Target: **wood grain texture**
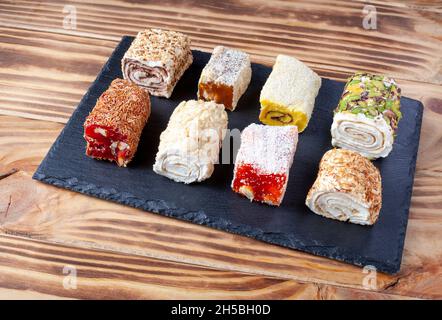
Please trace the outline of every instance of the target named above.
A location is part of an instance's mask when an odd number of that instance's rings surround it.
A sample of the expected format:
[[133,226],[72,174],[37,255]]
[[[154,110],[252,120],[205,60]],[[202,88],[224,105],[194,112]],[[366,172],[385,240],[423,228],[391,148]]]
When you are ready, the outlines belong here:
[[[116,42],[81,37],[3,27],[0,26],[0,53],[5,59],[0,60],[0,114],[12,115],[65,123],[111,53],[115,46]],[[400,80],[399,83],[403,90],[403,95],[420,100],[425,104],[430,103],[434,109],[442,103],[442,94],[439,85],[429,84],[427,87],[424,83],[408,80]],[[341,81],[349,74],[342,73],[337,77],[332,77]]]
[[[334,79],[343,80],[358,69],[389,74],[399,79],[440,84],[442,80],[442,35],[440,26],[442,13],[440,6],[410,1],[405,3],[373,1],[378,13],[378,30],[365,30],[362,26],[364,2],[337,1],[333,3],[325,0],[268,3],[264,1],[197,1],[185,3],[173,0],[160,3],[110,1],[92,2],[82,1],[5,1],[0,4],[0,51],[5,58],[0,65],[2,91],[16,91],[18,96],[2,95],[0,102],[0,113],[61,122],[65,122],[123,34],[133,35],[143,27],[157,27],[175,29],[185,32],[193,38],[193,48],[209,51],[218,43],[238,47],[252,54],[253,61],[271,65],[276,54],[281,53],[295,55],[312,67],[322,76]],[[63,20],[67,14],[62,11],[66,4],[75,6],[77,13],[77,30],[63,29]]]
[[[334,1],[320,0],[310,1],[274,2],[250,0],[234,1],[199,1],[185,2],[174,0],[144,2],[106,1],[93,1],[6,1],[1,7],[0,24],[12,26],[117,40],[124,34],[135,34],[142,26],[175,29],[185,32],[191,36],[196,47],[209,50],[218,44],[232,45],[246,50],[262,60],[272,59],[276,52],[293,54],[317,68],[325,70],[353,72],[355,68],[387,73],[400,78],[440,83],[442,80],[438,74],[440,70],[440,30],[434,27],[436,22],[440,22],[440,10],[436,7],[429,10],[419,10],[418,4],[410,11],[412,4],[399,6],[397,2],[374,1],[370,4],[376,7],[378,17],[377,30],[365,30],[362,25],[364,1]],[[73,31],[63,29],[63,20],[66,15],[63,10],[65,4],[74,5],[77,11],[77,29]]]
[[[0,121],[0,171],[5,177],[0,182],[0,229],[3,233],[81,248],[110,251],[122,254],[128,254],[186,263],[298,281],[362,289],[365,275],[360,268],[307,254],[262,243],[257,241],[153,214],[45,185],[31,179],[31,175],[62,128],[61,124],[1,116]],[[442,133],[435,135],[434,128],[442,119],[442,115],[427,109],[425,115],[420,152],[404,253],[403,265],[399,274],[395,276],[378,274],[376,292],[424,298],[442,298],[441,266],[442,254],[441,235],[442,217],[440,213],[442,202],[440,171],[442,173],[441,149],[432,147],[435,142],[440,144]],[[9,175],[14,169],[19,171]]]
[[[378,11],[378,30],[370,31],[362,29],[362,8],[368,1],[322,0],[268,3],[263,0],[193,1],[166,0],[162,2],[103,0],[99,1],[0,1],[0,115],[0,130],[0,297],[37,298],[171,298],[254,298],[363,299],[442,298],[442,233],[442,130],[442,72],[442,6],[440,2],[423,0],[389,1],[369,1]],[[405,95],[422,101],[425,107],[420,146],[402,269],[397,276],[377,275],[377,290],[362,290],[365,275],[360,268],[156,215],[47,186],[32,180],[31,176],[62,128],[70,115],[123,34],[134,34],[143,27],[159,27],[180,30],[191,35],[194,48],[209,51],[217,44],[235,46],[251,53],[253,61],[271,65],[276,53],[294,54],[325,77],[342,80],[357,69],[386,73],[397,78]],[[69,292],[61,287],[63,276],[59,271],[65,262],[78,263],[87,269],[79,290]],[[63,29],[63,9],[66,4],[75,5],[78,17],[76,30]],[[21,119],[14,116],[54,121],[50,122]],[[160,268],[173,270],[166,275]]]
[[31,32],[24,30],[0,27],[0,50],[2,59],[0,61],[0,114],[24,116],[42,120],[50,120],[60,122],[66,122],[90,84],[95,78],[115,46],[115,42],[40,32]]
[[[367,291],[313,284],[240,273],[212,269],[137,256],[104,251],[99,251],[45,243],[39,241],[10,236],[0,235],[0,299],[171,299],[344,299],[407,299],[412,298],[388,294],[377,294]],[[68,285],[72,284],[70,275],[75,268],[76,275],[76,288]]]
[[[31,290],[40,294],[72,298],[117,299],[171,298],[186,299],[190,297],[202,299],[222,299],[227,297],[255,299],[276,298],[314,298],[318,290],[313,284],[299,284],[295,282],[198,267],[135,256],[61,246],[7,236],[0,236],[0,287],[22,291]],[[76,288],[65,289],[66,276],[74,267],[76,272]]]

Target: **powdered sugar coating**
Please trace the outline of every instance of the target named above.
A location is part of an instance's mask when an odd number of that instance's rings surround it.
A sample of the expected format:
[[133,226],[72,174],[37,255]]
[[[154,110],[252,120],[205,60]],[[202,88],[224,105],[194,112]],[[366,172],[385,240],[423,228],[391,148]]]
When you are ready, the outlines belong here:
[[[204,68],[199,79],[199,84],[209,83],[213,83],[217,85],[221,85],[232,88],[232,94],[231,111],[235,109],[239,99],[246,90],[250,82],[252,72],[249,54],[239,50],[222,46],[216,46],[213,51],[210,60]],[[204,92],[199,92],[198,94],[200,99],[204,98]]]
[[249,55],[242,51],[222,46],[218,46],[214,48],[211,58],[203,70],[201,80],[206,82],[211,81],[229,86],[234,86],[238,80],[239,76],[243,69],[250,68],[250,60]]
[[298,139],[298,131],[296,126],[270,126],[255,124],[251,124],[243,130],[241,137],[241,145],[236,158],[235,168],[243,164],[249,164],[255,167],[262,174],[276,174],[274,173],[288,174],[292,164]]

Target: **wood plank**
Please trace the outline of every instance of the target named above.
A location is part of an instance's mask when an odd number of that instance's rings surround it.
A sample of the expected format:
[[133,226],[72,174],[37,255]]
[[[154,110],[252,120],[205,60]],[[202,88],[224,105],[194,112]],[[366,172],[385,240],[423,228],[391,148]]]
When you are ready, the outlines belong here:
[[[0,61],[0,114],[12,115],[59,122],[66,122],[70,115],[112,51],[117,42],[59,34],[0,27],[0,51],[2,59]],[[405,80],[399,80],[404,95],[422,100],[428,98],[424,103],[431,100],[435,105],[442,96],[440,86],[434,85],[425,86],[418,82]],[[340,80],[345,79],[349,74],[343,71],[317,70],[325,77]]]
[[116,42],[40,32],[32,32],[10,28],[0,28],[0,50],[2,59],[0,59],[0,113],[62,122],[66,122],[70,115],[114,48]]
[[[195,8],[184,7],[174,1],[167,1],[168,7],[142,3],[129,4],[118,1],[108,1],[97,10],[87,2],[76,5],[81,9],[79,28],[75,32],[61,28],[63,2],[19,2],[12,4],[4,1],[0,5],[0,25],[25,28],[21,30],[5,27],[0,29],[0,58],[0,66],[1,80],[0,113],[64,122],[106,59],[122,33],[134,33],[147,21],[153,26],[174,28],[190,33],[197,48],[208,50],[218,43],[238,46],[252,53],[255,61],[271,64],[273,55],[280,50],[299,56],[323,76],[342,80],[359,65],[375,68],[376,72],[396,73],[406,95],[423,100],[426,107],[410,222],[405,247],[404,266],[397,277],[378,276],[379,291],[369,294],[380,297],[382,291],[421,297],[440,298],[441,278],[440,218],[436,214],[442,207],[440,177],[441,167],[439,127],[442,101],[440,86],[428,85],[407,79],[440,83],[441,40],[440,25],[441,7],[437,2],[421,1],[389,2],[374,1],[382,20],[381,30],[360,33],[354,22],[361,18],[360,11],[362,4],[341,1],[332,7],[325,1],[268,4],[245,1],[225,4],[218,2],[197,3]],[[286,278],[335,284],[360,288],[363,276],[360,269],[211,230],[156,216],[38,184],[30,180],[30,176],[61,129],[59,125],[0,116],[0,185],[7,192],[0,195],[0,224],[2,231],[54,242],[67,243],[87,248],[101,248],[121,254],[129,252],[142,256],[149,255],[167,259]],[[348,296],[347,288],[331,287],[321,284],[318,293],[321,297]],[[133,22],[120,18],[122,12],[134,16]],[[21,225],[31,215],[36,225]],[[380,62],[373,65],[368,59],[374,55]],[[169,238],[179,245],[163,245]],[[220,246],[213,246],[212,239],[220,239]],[[13,174],[12,168],[19,168],[20,172]],[[36,190],[42,191],[36,196],[31,193]],[[115,237],[112,231],[123,232]],[[14,64],[21,68],[7,68]]]
[[[227,271],[222,271],[141,257],[55,245],[14,237],[0,236],[0,248],[2,252],[0,259],[0,287],[22,294],[31,291],[33,295],[54,296],[60,298],[103,299],[187,299],[191,297],[197,299],[209,299],[238,298],[253,299],[314,298],[318,289],[313,284],[300,284],[296,282],[243,274]],[[76,273],[76,286],[67,286],[69,277],[74,269]]]
[[[0,298],[13,299],[139,299],[353,299],[407,299],[412,298],[383,293],[377,294],[368,291],[319,285],[247,274],[242,274],[230,271],[224,271],[143,257],[111,252],[93,250],[53,244],[11,236],[0,235],[0,249],[3,253],[0,257]],[[74,269],[76,273],[74,288],[71,276]]]
[[[236,46],[253,54],[254,60],[272,62],[276,53],[293,54],[319,71],[352,73],[356,69],[386,73],[401,79],[441,83],[441,30],[437,27],[441,22],[439,6],[419,4],[398,5],[398,2],[387,3],[376,0],[372,3],[377,9],[378,21],[376,30],[365,30],[362,25],[363,15],[362,11],[367,2],[329,1],[325,0],[286,2],[281,1],[269,3],[265,0],[232,2],[207,1],[195,2],[189,5],[177,0],[168,0],[161,3],[129,3],[122,1],[101,1],[92,2],[85,1],[10,1],[0,4],[0,25],[93,37],[97,38],[118,40],[123,34],[134,34],[143,26],[176,29],[191,35],[195,47],[209,50],[218,44]],[[63,9],[66,4],[76,6],[78,19],[76,31],[63,29]]]
[[[99,249],[188,263],[293,280],[362,289],[365,275],[360,268],[299,252],[265,244],[261,242],[149,213],[45,185],[31,179],[31,175],[62,128],[61,124],[0,116],[0,175],[5,174],[0,183],[0,228],[2,232],[76,247]],[[442,115],[439,104],[432,104],[425,110],[420,149],[402,269],[397,276],[377,275],[378,292],[424,298],[442,298],[442,270],[440,263],[442,256],[441,234],[442,218],[439,213],[442,207],[441,181],[442,163],[441,148],[434,148],[435,144],[440,144],[442,134],[438,128]],[[14,168],[20,171],[7,176]]]

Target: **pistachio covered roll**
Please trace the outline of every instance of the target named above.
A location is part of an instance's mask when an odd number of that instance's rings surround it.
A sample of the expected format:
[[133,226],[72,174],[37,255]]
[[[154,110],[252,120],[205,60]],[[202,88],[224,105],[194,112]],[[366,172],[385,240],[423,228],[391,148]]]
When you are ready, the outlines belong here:
[[305,64],[293,57],[282,55],[278,55],[273,69],[264,86],[261,92],[260,98],[261,110],[259,118],[262,123],[269,125],[296,125],[299,132],[302,132],[306,127],[313,111],[315,100],[321,85],[321,78]]
[[401,90],[393,79],[380,75],[375,75],[363,72],[359,72],[349,78],[338,106],[335,111],[333,122],[331,129],[333,147],[334,146],[340,147],[358,152],[367,158],[374,159],[388,156],[392,149],[395,136],[397,132],[398,123],[402,116],[400,109],[400,100]]
[[382,203],[382,192],[381,177],[378,169],[367,159],[356,152],[343,149],[332,149],[325,153],[320,162],[318,175],[316,180],[308,193],[306,200],[306,205],[315,213],[324,217],[364,225],[371,225],[375,223],[378,218]]

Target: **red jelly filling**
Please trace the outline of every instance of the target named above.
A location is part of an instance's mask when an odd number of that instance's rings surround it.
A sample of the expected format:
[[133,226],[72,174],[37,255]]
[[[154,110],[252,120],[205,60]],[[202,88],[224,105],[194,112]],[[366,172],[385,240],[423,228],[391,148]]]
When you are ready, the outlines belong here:
[[242,186],[248,186],[253,192],[253,199],[257,201],[274,203],[275,205],[280,203],[284,185],[285,185],[287,178],[286,174],[260,174],[257,169],[247,163],[237,168],[235,178],[233,182],[233,190],[238,193]]
[[126,144],[127,137],[117,132],[109,127],[94,125],[90,125],[85,128],[85,137],[88,142],[88,146],[86,152],[87,155],[97,158],[110,160],[112,161],[116,161],[119,165],[123,165],[125,161],[129,156],[130,154],[128,146],[123,150],[120,150],[122,143]]

